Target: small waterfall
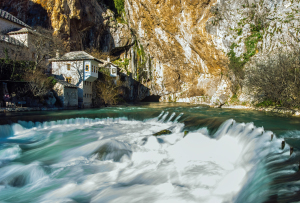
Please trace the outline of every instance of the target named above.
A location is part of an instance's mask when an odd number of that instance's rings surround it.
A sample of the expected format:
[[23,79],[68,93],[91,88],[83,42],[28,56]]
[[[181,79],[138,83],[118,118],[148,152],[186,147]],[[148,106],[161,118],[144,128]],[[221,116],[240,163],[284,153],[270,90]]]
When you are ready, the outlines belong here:
[[168,120],[167,122],[169,122],[173,119],[176,114],[177,113],[172,113],[172,114]]
[[[25,191],[33,196],[38,196],[35,202],[73,200],[79,202],[105,202],[109,201],[120,202],[256,202],[266,202],[270,196],[279,194],[282,187],[285,191],[293,187],[293,192],[297,191],[297,182],[300,178],[297,175],[298,165],[295,164],[299,157],[296,149],[290,156],[290,146],[287,144],[281,149],[283,139],[278,137],[272,132],[256,126],[252,123],[239,123],[232,119],[225,121],[216,129],[215,133],[210,134],[207,127],[191,130],[185,137],[183,130],[189,127],[177,121],[185,114],[163,110],[157,117],[142,121],[130,120],[126,117],[93,119],[87,118],[77,118],[37,123],[20,121],[16,124],[0,126],[3,140],[12,141],[0,146],[0,191],[0,200],[13,196],[13,191],[6,188],[13,188],[16,194]],[[171,131],[169,135],[153,136],[153,134],[166,129]],[[14,196],[10,202],[16,202],[21,201]],[[30,202],[30,195],[23,197],[25,201]],[[295,182],[284,182],[294,178]],[[292,136],[298,135],[296,131]]]
[[174,122],[178,122],[178,121],[183,115],[183,113],[181,113],[175,118]]
[[166,121],[165,120],[169,114],[169,112],[166,112],[159,121],[162,122]]

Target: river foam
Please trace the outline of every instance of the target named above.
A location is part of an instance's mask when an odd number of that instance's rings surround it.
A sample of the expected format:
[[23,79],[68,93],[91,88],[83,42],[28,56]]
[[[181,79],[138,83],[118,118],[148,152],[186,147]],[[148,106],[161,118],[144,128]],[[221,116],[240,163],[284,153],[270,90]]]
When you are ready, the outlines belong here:
[[[251,123],[237,123],[231,119],[223,123],[216,132],[211,135],[205,127],[191,132],[184,137],[184,124],[178,121],[182,114],[178,113],[162,112],[158,117],[142,121],[132,120],[125,118],[90,119],[82,118],[63,120],[53,122],[35,123],[20,122],[10,126],[0,126],[1,130],[9,143],[16,142],[0,152],[0,159],[12,161],[0,169],[0,200],[11,202],[20,200],[30,202],[158,202],[213,202],[262,202],[266,200],[269,194],[269,183],[281,174],[270,173],[268,165],[290,159],[288,144],[282,151],[281,146],[282,139],[275,137],[271,140],[272,132],[266,131],[261,127],[256,127]],[[173,134],[154,137],[153,134],[168,128]],[[290,168],[283,174],[295,172]],[[24,163],[14,163],[14,158]],[[16,192],[20,197],[11,198]]]

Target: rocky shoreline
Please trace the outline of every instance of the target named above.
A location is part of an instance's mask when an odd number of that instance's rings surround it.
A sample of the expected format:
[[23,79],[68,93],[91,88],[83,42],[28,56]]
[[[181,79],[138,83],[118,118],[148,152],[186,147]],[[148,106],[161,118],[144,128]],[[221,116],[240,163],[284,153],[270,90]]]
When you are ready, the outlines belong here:
[[[300,118],[300,110],[298,109],[290,109],[283,107],[269,106],[271,107],[256,107],[252,106],[236,105],[225,105],[220,108],[229,109],[235,109],[252,110],[261,111],[277,113],[284,114],[297,117],[299,116]],[[219,108],[215,106],[214,108]]]
[[51,111],[66,110],[70,110],[62,107],[46,108],[48,107],[17,107],[13,108],[9,107],[7,108],[0,108],[0,113],[15,112],[19,112],[36,111]]
[[[270,112],[284,114],[297,117],[300,117],[300,110],[298,109],[287,109],[289,108],[270,106],[272,107],[257,107],[246,105],[231,105],[215,106],[210,105],[207,103],[203,104],[211,107],[212,108],[232,109],[247,110],[252,110]],[[49,111],[68,110],[75,110],[78,108],[68,108],[68,109],[61,107],[50,108],[44,107],[16,107],[14,108],[0,108],[0,113],[15,112],[19,112],[38,111]]]

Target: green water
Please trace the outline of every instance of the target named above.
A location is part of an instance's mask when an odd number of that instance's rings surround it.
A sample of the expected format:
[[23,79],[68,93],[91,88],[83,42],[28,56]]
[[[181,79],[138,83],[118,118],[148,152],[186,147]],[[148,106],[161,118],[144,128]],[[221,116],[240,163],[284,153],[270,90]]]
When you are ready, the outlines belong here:
[[175,112],[184,114],[180,121],[185,123],[186,129],[196,129],[200,127],[206,126],[211,129],[216,129],[220,124],[229,119],[233,119],[238,122],[253,122],[255,126],[263,126],[265,129],[270,130],[277,134],[277,136],[289,137],[287,131],[295,131],[300,130],[300,118],[296,117],[293,117],[283,114],[250,110],[221,109],[217,108],[211,108],[207,106],[201,105],[174,103],[141,103],[133,106],[132,105],[116,107],[107,107],[98,109],[54,111],[22,112],[18,112],[4,113],[0,114],[0,124],[9,124],[18,122],[19,120],[36,122],[53,121],[64,119],[77,118],[108,118],[127,117],[130,119],[142,120],[156,116],[157,116],[163,111]]
[[[300,118],[292,117],[281,114],[244,110],[218,109],[200,105],[169,103],[142,103],[137,105],[119,106],[96,109],[34,112],[10,113],[0,114],[0,202],[144,202],[285,202],[300,201],[300,176],[298,172],[300,141]],[[170,135],[153,137],[152,134],[165,129],[172,131]],[[285,149],[281,149],[282,140],[286,141]],[[295,149],[290,157],[290,150],[291,145]],[[184,139],[184,131],[190,131]],[[271,134],[275,135],[271,141]]]

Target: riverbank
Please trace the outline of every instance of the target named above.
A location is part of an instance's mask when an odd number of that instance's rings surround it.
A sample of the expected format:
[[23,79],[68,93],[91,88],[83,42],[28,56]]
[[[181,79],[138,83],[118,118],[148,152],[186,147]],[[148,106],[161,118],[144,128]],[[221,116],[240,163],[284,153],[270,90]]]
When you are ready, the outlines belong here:
[[[206,105],[211,107],[212,108],[232,109],[243,110],[249,110],[260,111],[276,113],[285,114],[291,116],[300,117],[300,110],[298,109],[289,109],[282,107],[277,107],[273,106],[267,107],[258,107],[247,105],[224,105],[220,107],[221,106],[214,106],[210,105],[207,103],[203,104],[203,103],[200,105]],[[75,110],[78,108],[70,108],[56,107],[52,108],[42,107],[17,107],[13,108],[0,108],[0,113],[15,112],[21,112],[40,111],[49,111],[68,110]],[[186,103],[184,102],[179,102],[182,103]]]
[[[224,109],[233,109],[250,110],[263,111],[268,112],[284,114],[292,116],[295,116],[300,117],[300,110],[298,109],[290,109],[283,107],[269,106],[271,107],[257,107],[253,106],[239,105],[224,105],[220,107]],[[220,106],[217,106],[213,108],[217,108]]]
[[[0,108],[0,113],[13,112],[19,112],[36,111],[50,111],[65,110],[69,110],[69,108],[68,109],[61,107],[48,108],[46,107],[6,107],[8,108],[4,107],[6,108]],[[70,108],[70,109],[74,109],[75,108]]]

